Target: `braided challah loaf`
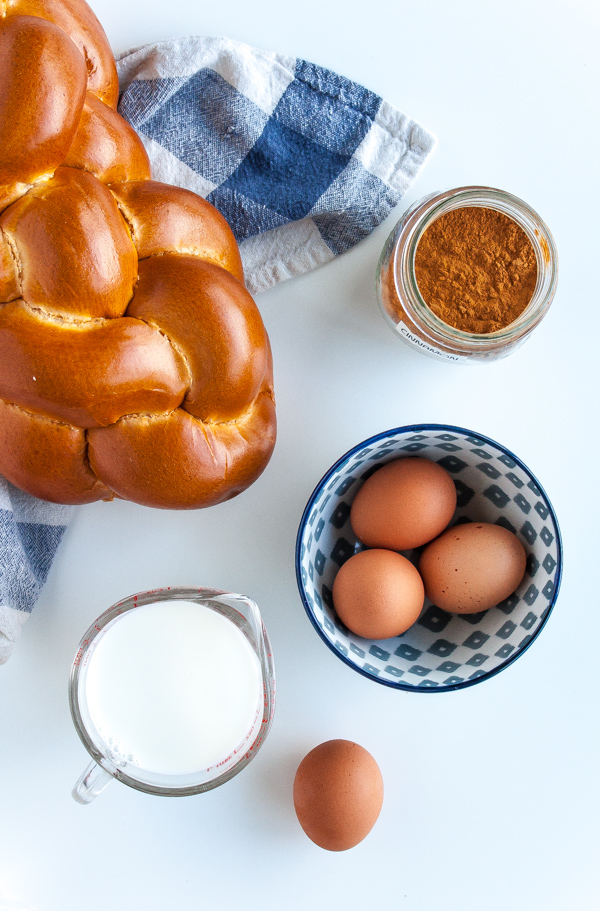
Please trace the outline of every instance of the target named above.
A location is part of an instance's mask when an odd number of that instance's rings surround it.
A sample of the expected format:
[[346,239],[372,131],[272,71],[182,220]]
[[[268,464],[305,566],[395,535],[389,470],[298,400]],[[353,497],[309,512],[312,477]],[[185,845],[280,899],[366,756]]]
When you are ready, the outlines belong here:
[[257,478],[269,460],[276,437],[270,346],[259,312],[245,288],[238,247],[226,221],[208,202],[188,191],[152,181],[147,154],[135,131],[117,114],[118,84],[114,59],[101,26],[83,0],[0,0],[0,474],[31,494],[57,503],[84,503],[116,496],[159,508],[189,508],[212,505],[241,492]]

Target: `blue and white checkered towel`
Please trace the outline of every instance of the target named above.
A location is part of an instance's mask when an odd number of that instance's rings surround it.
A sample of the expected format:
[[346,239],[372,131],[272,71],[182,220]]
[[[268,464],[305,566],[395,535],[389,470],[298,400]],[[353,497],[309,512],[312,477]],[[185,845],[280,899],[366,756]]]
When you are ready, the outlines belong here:
[[[248,286],[255,293],[327,262],[368,235],[390,212],[417,175],[435,142],[428,132],[372,92],[328,70],[305,61],[252,48],[227,39],[191,37],[147,46],[124,54],[118,62],[122,93],[119,110],[139,132],[149,153],[155,179],[186,187],[209,199],[227,217],[240,244]],[[39,502],[0,479],[0,664],[7,659],[23,621],[28,617],[45,580],[69,517],[70,508]]]
[[45,581],[56,550],[67,524],[70,508],[40,501],[19,490],[0,477],[0,664],[7,660],[23,622],[27,619]]
[[436,141],[432,135],[373,92],[329,70],[302,60],[260,50],[224,38],[186,37],[151,45],[126,53],[117,61],[122,93],[119,111],[139,132],[151,158],[154,178],[193,190],[213,203],[228,219],[240,245],[248,288],[255,293],[323,264],[362,240],[386,217],[415,178]]

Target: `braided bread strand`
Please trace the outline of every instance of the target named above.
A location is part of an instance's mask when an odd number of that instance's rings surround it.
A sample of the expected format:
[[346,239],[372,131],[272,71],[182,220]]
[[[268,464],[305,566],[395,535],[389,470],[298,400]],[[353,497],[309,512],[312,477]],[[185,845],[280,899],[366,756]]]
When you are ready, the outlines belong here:
[[264,471],[275,442],[275,415],[270,342],[256,306],[245,287],[238,247],[226,221],[210,204],[192,192],[151,180],[149,160],[139,137],[115,110],[119,90],[114,60],[101,26],[84,0],[0,0],[0,473],[27,492],[49,501],[74,504],[121,497],[149,506],[180,509],[212,505],[240,493]]

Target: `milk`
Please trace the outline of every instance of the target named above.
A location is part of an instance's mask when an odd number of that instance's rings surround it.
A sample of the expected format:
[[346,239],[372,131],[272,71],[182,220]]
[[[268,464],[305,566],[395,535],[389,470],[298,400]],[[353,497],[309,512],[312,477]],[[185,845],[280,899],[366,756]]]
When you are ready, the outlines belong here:
[[111,751],[119,757],[148,771],[168,775],[185,775],[207,769],[221,762],[244,743],[262,710],[263,694],[261,671],[257,655],[239,628],[224,616],[203,605],[181,599],[139,606],[126,612],[109,624],[87,662],[86,697],[92,722]]

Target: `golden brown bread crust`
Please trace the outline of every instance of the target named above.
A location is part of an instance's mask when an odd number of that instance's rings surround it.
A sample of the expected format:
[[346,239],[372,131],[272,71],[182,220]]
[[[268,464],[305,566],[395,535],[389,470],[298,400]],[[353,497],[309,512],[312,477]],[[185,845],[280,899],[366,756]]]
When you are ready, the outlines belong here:
[[139,284],[126,314],[161,328],[188,365],[190,384],[181,407],[204,421],[233,421],[248,409],[260,391],[267,368],[266,333],[253,299],[238,281],[218,267],[191,256],[167,254],[141,261],[139,268]]
[[87,441],[85,431],[75,427],[24,411],[17,406],[5,403],[0,398],[0,450],[1,472],[12,483],[36,497],[54,502],[75,505],[113,498],[112,492],[104,486],[90,470],[87,458]]
[[20,292],[17,267],[14,259],[10,252],[9,244],[1,232],[0,227],[0,301],[6,302],[16,299],[20,296]]
[[34,16],[53,23],[70,37],[84,59],[87,75],[88,90],[112,108],[116,108],[119,94],[118,79],[114,58],[105,33],[94,13],[84,0],[0,0],[0,17],[9,19],[14,16]]
[[181,404],[188,385],[188,372],[168,340],[160,331],[138,320],[129,318],[80,321],[49,320],[44,314],[18,301],[0,307],[0,387],[4,401],[19,405],[27,410],[84,428],[105,426],[126,415],[140,412],[161,414],[171,412]]
[[151,170],[147,153],[138,136],[130,125],[118,114],[88,91],[81,115],[77,132],[64,162],[67,167],[87,169],[102,182],[107,184],[128,181],[149,181]]
[[116,102],[113,58],[97,21],[83,0],[0,0],[0,473],[33,495],[61,503],[85,503],[120,496],[146,505],[179,509],[211,505],[234,496],[254,481],[266,466],[276,440],[270,342],[255,304],[244,286],[240,252],[227,222],[211,205],[191,192],[150,180],[148,156],[138,136],[110,106]]
[[50,313],[93,318],[122,316],[131,298],[137,278],[137,254],[127,227],[109,190],[88,172],[60,167],[49,181],[39,184],[5,210],[0,219],[0,227],[19,263],[21,296],[30,304],[40,306]]
[[77,130],[86,92],[86,70],[83,58],[66,33],[50,22],[27,16],[20,16],[0,21],[0,169],[0,201],[10,201],[20,195],[20,188],[52,174],[65,158]]
[[187,253],[201,258],[222,267],[243,283],[244,279],[242,263],[238,247],[230,227],[224,217],[208,202],[191,191],[155,181],[130,181],[123,185],[114,184],[110,187],[132,232],[140,260],[162,253]]
[[89,431],[89,459],[93,470],[118,496],[151,506],[156,505],[157,485],[160,489],[161,507],[179,509],[214,505],[240,493],[256,480],[263,470],[270,457],[275,440],[275,409],[270,393],[266,390],[255,401],[251,409],[236,421],[214,424],[201,422],[180,408],[169,417],[147,417],[125,418],[107,428]]

